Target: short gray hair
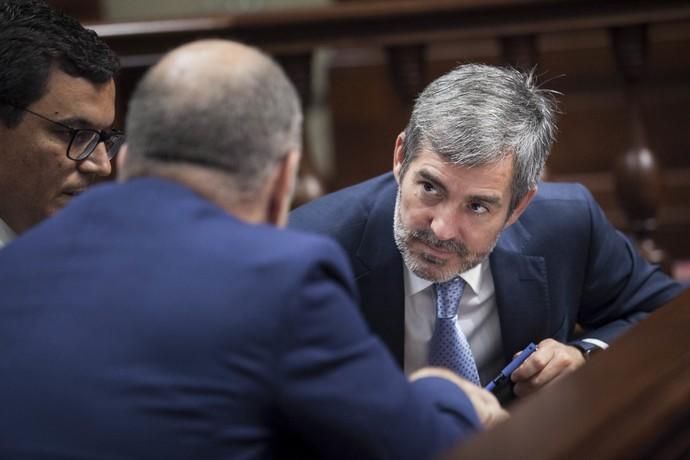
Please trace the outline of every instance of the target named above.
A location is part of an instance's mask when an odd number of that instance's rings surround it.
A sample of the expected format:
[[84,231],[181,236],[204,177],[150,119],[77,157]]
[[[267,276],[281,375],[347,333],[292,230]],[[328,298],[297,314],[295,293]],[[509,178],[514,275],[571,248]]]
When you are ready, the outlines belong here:
[[513,154],[513,174],[510,209],[511,213],[528,191],[536,186],[555,137],[555,116],[557,109],[553,91],[541,89],[536,85],[533,72],[526,74],[512,68],[473,64],[461,65],[432,82],[417,98],[410,120],[406,128],[403,148],[404,154],[401,170],[402,176],[421,149],[428,149],[455,165],[471,167],[497,162]]
[[241,71],[228,69],[228,73],[218,70],[200,78],[198,72],[191,78],[174,78],[169,80],[149,71],[137,87],[130,101],[126,125],[130,161],[135,175],[149,174],[156,171],[157,165],[163,167],[192,165],[208,167],[232,176],[232,183],[228,185],[243,193],[250,194],[258,190],[275,163],[292,150],[300,150],[302,114],[297,92],[281,68],[270,58],[257,50],[260,62]]

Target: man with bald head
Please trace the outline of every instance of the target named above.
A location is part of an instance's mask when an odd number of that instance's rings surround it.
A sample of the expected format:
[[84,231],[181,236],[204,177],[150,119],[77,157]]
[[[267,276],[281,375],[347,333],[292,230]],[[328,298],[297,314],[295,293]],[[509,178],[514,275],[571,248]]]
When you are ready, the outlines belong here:
[[344,254],[335,243],[321,237],[275,228],[284,226],[300,154],[301,112],[296,92],[280,68],[267,55],[237,43],[217,40],[191,43],[172,52],[144,76],[131,99],[127,121],[128,147],[118,156],[120,182],[98,186],[74,200],[59,214],[0,251],[0,408],[0,458],[64,459],[71,458],[174,459],[239,458],[429,459],[481,426],[490,426],[506,416],[492,395],[443,369],[424,368],[407,380],[358,315],[354,282]]

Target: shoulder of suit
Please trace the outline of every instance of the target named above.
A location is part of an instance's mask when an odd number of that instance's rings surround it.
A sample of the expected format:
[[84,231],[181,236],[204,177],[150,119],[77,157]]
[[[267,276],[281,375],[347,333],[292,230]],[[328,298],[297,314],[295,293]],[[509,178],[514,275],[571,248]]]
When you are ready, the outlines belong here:
[[591,194],[585,186],[579,183],[553,182],[541,182],[538,186],[538,192],[534,201],[545,200],[588,201],[592,199]]
[[538,193],[521,216],[518,221],[530,229],[546,229],[562,231],[582,231],[587,229],[591,221],[593,215],[598,215],[598,212],[591,212],[599,207],[591,194],[583,185],[575,183],[563,183],[545,182],[539,184]]
[[337,238],[349,234],[358,233],[358,229],[365,225],[370,211],[382,197],[394,201],[397,185],[391,172],[349,187],[331,193],[304,205],[292,211],[289,218],[289,228],[303,230],[331,235]]

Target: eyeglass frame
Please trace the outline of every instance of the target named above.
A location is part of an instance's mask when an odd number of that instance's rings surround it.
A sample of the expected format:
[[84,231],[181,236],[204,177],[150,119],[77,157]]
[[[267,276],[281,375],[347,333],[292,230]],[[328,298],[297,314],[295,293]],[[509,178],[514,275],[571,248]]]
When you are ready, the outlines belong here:
[[[105,130],[99,130],[87,128],[75,128],[60,122],[51,119],[45,116],[26,108],[18,107],[11,104],[6,104],[17,109],[59,126],[67,130],[70,134],[70,139],[67,145],[66,152],[66,157],[74,161],[83,161],[90,157],[97,147],[99,143],[103,142],[106,147],[106,153],[108,160],[112,160],[120,150],[115,148],[111,154],[105,143],[112,138],[120,136],[125,137],[124,131],[115,129]],[[70,150],[75,139],[78,133],[83,131],[98,134],[98,141],[94,143],[90,150],[86,149],[75,158],[70,155]],[[124,143],[121,141],[120,146]]]

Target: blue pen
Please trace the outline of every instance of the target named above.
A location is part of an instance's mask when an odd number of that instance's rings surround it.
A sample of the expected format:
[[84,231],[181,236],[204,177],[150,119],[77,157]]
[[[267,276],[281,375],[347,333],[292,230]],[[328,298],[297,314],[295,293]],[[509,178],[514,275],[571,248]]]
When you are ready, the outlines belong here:
[[485,388],[486,390],[491,391],[499,384],[503,381],[509,378],[512,373],[534,352],[537,350],[537,346],[533,343],[531,343],[523,349],[521,353],[510,362],[507,366],[503,368],[499,375],[492,380]]

